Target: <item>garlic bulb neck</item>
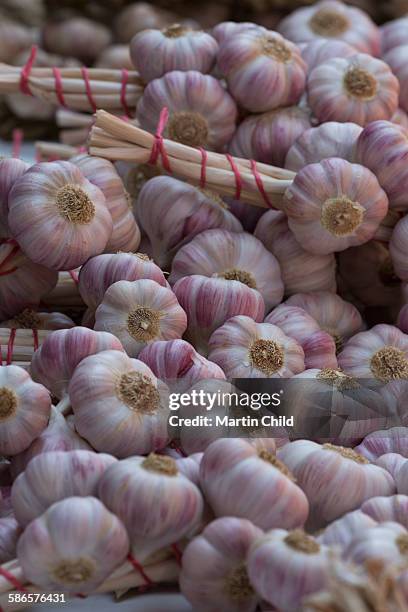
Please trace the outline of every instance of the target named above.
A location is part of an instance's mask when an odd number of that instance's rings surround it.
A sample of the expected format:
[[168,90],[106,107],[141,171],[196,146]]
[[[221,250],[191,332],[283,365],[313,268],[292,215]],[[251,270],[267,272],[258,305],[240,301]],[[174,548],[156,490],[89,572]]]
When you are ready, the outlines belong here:
[[298,529],[293,531],[292,531],[284,538],[284,542],[290,547],[298,551],[308,554],[316,554],[320,552],[320,547],[319,543],[315,541],[312,537],[308,536],[302,529]]
[[80,558],[73,560],[65,560],[57,565],[52,572],[58,582],[69,585],[80,584],[90,579],[94,572],[94,564],[89,558]]
[[357,66],[355,66],[348,70],[344,78],[344,85],[347,92],[354,97],[363,100],[370,100],[377,94],[377,80],[366,70]]
[[336,236],[346,236],[353,233],[361,224],[363,220],[365,210],[358,202],[354,202],[345,196],[335,198],[331,198],[325,201],[322,207],[321,216],[321,222],[324,228],[332,234]]
[[271,38],[264,37],[260,41],[262,53],[272,58],[277,61],[284,63],[289,62],[292,58],[292,53],[288,46],[282,41],[275,38]]
[[364,464],[368,464],[371,462],[367,458],[354,451],[353,449],[346,447],[338,446],[330,443],[326,443],[322,445],[322,449],[334,451],[338,453],[343,457],[351,460],[357,463]]
[[95,215],[95,206],[89,197],[82,188],[76,185],[66,184],[56,192],[56,204],[61,216],[65,218],[68,221],[75,224],[86,224],[91,222]]
[[138,252],[139,253],[134,253],[134,255],[143,261],[147,261],[149,262],[153,261],[147,254]]
[[292,473],[285,464],[276,457],[276,455],[265,449],[263,449],[258,452],[258,457],[263,460],[270,464],[295,483],[295,479]]
[[143,413],[150,413],[156,411],[160,404],[160,396],[158,390],[152,383],[148,376],[146,376],[136,371],[132,371],[121,376],[117,385],[117,396],[132,410]]
[[137,306],[134,310],[129,313],[127,323],[128,330],[131,336],[136,340],[146,342],[155,338],[159,332],[160,314],[152,309],[141,306]]
[[336,37],[344,33],[349,28],[350,23],[346,16],[331,9],[323,8],[314,13],[313,17],[310,19],[309,24],[314,33],[324,37]]
[[168,134],[170,139],[183,144],[195,147],[202,146],[206,144],[208,136],[208,124],[206,119],[198,112],[193,112],[181,111],[179,112],[175,112],[170,118],[168,124]]
[[13,320],[16,324],[17,327],[27,329],[38,329],[41,324],[41,320],[37,313],[29,308],[25,309],[19,314],[14,317]]
[[6,387],[0,387],[0,420],[4,420],[10,418],[15,412],[17,408],[17,397],[15,393],[10,388]]
[[330,328],[323,328],[322,326],[322,329],[332,336],[333,339],[335,343],[336,349],[336,354],[337,354],[342,350],[343,346],[344,343],[343,338],[338,332]]
[[256,289],[256,282],[253,276],[249,272],[235,268],[232,268],[218,275],[218,276],[227,280],[233,280],[238,281],[244,284],[253,289]]
[[163,474],[169,476],[175,476],[179,473],[176,462],[174,459],[168,456],[155,454],[156,453],[150,453],[146,459],[142,462],[141,466],[146,470],[154,472],[159,474]]
[[321,370],[318,374],[316,378],[322,381],[331,386],[333,386],[340,391],[343,391],[355,389],[359,387],[359,385],[355,378],[345,373],[339,369],[334,369],[326,368]]
[[170,38],[177,38],[181,37],[191,30],[188,28],[180,24],[176,23],[175,23],[162,30],[162,33],[165,37]]
[[282,368],[284,361],[284,351],[281,345],[272,340],[258,339],[253,342],[249,352],[249,359],[254,366],[266,374],[270,375]]
[[230,597],[234,601],[242,601],[254,596],[254,592],[248,576],[245,564],[243,563],[234,569],[229,575],[226,582],[226,589]]
[[408,534],[402,534],[397,537],[396,542],[398,548],[400,553],[403,555],[408,555]]
[[392,346],[385,346],[376,352],[371,359],[370,364],[371,371],[372,371],[376,378],[386,383],[390,382],[391,380],[408,378],[408,361],[403,351]]

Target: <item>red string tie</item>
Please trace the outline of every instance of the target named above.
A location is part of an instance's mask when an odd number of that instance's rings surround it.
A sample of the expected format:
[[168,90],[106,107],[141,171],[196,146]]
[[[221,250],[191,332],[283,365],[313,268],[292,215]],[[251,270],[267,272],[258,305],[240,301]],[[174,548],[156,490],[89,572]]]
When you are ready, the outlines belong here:
[[21,71],[20,80],[20,91],[24,94],[29,95],[33,95],[30,89],[29,84],[29,79],[32,68],[36,58],[38,46],[34,45],[31,48],[30,54],[25,65],[23,67]]
[[62,79],[60,69],[57,67],[53,67],[52,69],[55,81],[55,88],[58,101],[61,106],[66,107],[66,105],[63,90]]
[[177,544],[175,543],[176,544],[172,544],[171,547],[178,565],[181,567],[182,565],[182,553],[179,548]]
[[230,154],[226,154],[226,157],[230,164],[232,170],[235,176],[236,190],[235,195],[235,199],[238,200],[240,199],[242,188],[242,178],[238,167],[235,162],[233,158]]
[[32,329],[33,335],[33,343],[34,351],[35,351],[39,348],[39,344],[38,331],[37,329]]
[[97,106],[92,93],[89,76],[88,70],[86,67],[82,67],[81,72],[85,85],[87,97],[93,112],[97,112]]
[[144,570],[142,565],[135,559],[131,553],[129,553],[127,559],[141,576],[145,582],[145,587],[149,587],[153,586],[153,582],[147,575]]
[[121,89],[120,101],[125,113],[126,117],[130,117],[130,113],[129,108],[127,104],[126,97],[126,90],[128,82],[129,76],[128,70],[125,68],[123,68],[121,74],[122,74]]
[[165,148],[162,134],[168,121],[169,115],[168,109],[165,106],[161,111],[157,128],[155,135],[150,157],[147,163],[155,165],[161,155],[163,167],[169,172],[171,171],[169,160]]
[[272,209],[276,209],[275,208],[269,199],[269,198],[265,190],[261,176],[257,168],[257,166],[255,160],[250,161],[251,165],[251,169],[257,185],[259,191],[268,207]]
[[11,573],[7,570],[1,567],[0,568],[0,575],[1,575],[11,584],[18,590],[21,592],[28,592],[27,590],[21,582]]
[[8,343],[7,350],[6,365],[11,365],[13,356],[14,344],[17,330],[14,328],[12,329],[11,329]]

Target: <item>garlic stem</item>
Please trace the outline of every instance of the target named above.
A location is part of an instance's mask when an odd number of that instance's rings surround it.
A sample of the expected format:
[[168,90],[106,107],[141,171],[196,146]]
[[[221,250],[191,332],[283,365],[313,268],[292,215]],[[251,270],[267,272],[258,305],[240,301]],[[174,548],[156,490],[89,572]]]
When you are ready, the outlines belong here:
[[67,394],[62,397],[58,403],[55,408],[59,413],[65,416],[71,412],[71,403],[70,398],[68,394]]

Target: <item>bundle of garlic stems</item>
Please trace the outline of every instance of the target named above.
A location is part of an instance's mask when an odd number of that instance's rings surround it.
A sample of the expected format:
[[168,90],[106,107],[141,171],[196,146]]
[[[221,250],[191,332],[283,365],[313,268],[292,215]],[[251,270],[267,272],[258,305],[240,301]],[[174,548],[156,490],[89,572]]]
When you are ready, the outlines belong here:
[[[134,109],[143,91],[144,85],[137,71],[129,71],[125,73],[121,70],[113,69],[91,68],[87,69],[85,74],[81,68],[72,67],[68,68],[58,68],[58,78],[52,68],[32,68],[27,79],[27,87],[33,96],[61,107],[62,101],[65,107],[73,110],[93,112],[97,108],[105,108],[110,110],[124,113],[126,108]],[[0,63],[0,94],[18,93],[21,89],[21,81],[24,68]]]
[[[214,191],[221,195],[236,197],[255,205],[266,208],[270,206],[279,208],[283,196],[295,176],[293,172],[258,162],[255,168],[250,160],[235,158],[208,151],[203,157],[203,151],[163,138],[163,144],[172,173],[179,178]],[[89,154],[115,161],[124,161],[145,164],[149,162],[155,142],[155,136],[103,110],[97,110],[95,117],[95,121],[90,133],[89,146]],[[160,168],[164,168],[162,155],[158,155],[156,163]]]
[[84,303],[79,293],[77,282],[77,271],[70,272],[66,271],[59,272],[57,285],[54,288],[49,294],[42,299],[41,304],[49,310],[57,310],[61,311],[62,308],[70,308],[75,307],[82,308],[84,307]]
[[59,139],[62,144],[73,146],[80,146],[86,143],[89,133],[93,123],[93,115],[88,113],[83,113],[62,108],[56,110],[55,116],[57,125],[62,128],[59,133]]
[[0,328],[0,354],[3,365],[8,361],[12,364],[18,365],[22,367],[28,368],[30,364],[34,351],[41,345],[44,340],[51,332],[51,330],[13,329],[5,328]]
[[37,141],[35,144],[36,159],[41,162],[45,161],[62,160],[67,160],[79,153],[79,147],[66,144],[49,142],[45,141]]

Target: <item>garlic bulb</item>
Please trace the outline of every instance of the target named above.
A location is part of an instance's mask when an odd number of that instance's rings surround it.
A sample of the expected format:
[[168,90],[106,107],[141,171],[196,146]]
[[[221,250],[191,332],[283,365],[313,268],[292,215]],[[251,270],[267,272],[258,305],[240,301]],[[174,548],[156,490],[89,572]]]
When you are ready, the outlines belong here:
[[384,495],[392,495],[395,491],[395,483],[390,474],[381,468],[372,464],[364,457],[351,449],[333,445],[329,443],[321,445],[311,441],[303,440],[298,440],[285,445],[278,452],[278,458],[284,462],[292,472],[298,484],[307,496],[310,506],[310,519],[308,525],[310,529],[317,529],[323,527],[347,512],[359,508],[365,500],[375,496]]
[[296,340],[302,348],[304,352],[304,360],[305,368],[337,368],[336,346],[334,337],[326,331],[322,330],[318,322],[301,307],[282,304],[276,308],[266,317],[265,322],[278,327],[288,336]]
[[392,49],[398,47],[407,43],[408,35],[408,17],[402,17],[399,19],[395,19],[386,23],[381,26],[381,49],[383,55]]
[[347,373],[358,378],[373,378],[385,383],[398,379],[404,379],[408,377],[408,336],[395,327],[387,324],[378,324],[368,331],[358,333],[349,340],[338,357],[339,366]]
[[300,45],[302,58],[307,63],[308,72],[310,72],[317,66],[332,58],[339,57],[348,58],[356,53],[356,48],[341,40],[336,39],[316,38]]
[[11,236],[8,226],[8,214],[9,210],[8,203],[8,199],[9,193],[14,183],[26,172],[29,167],[27,163],[19,159],[13,158],[7,158],[0,160],[0,242],[2,238],[8,238]]
[[28,448],[32,441],[46,428],[50,414],[51,406],[51,400],[49,392],[44,386],[33,381],[27,371],[17,365],[0,366],[0,455],[16,455]]
[[11,459],[11,471],[14,478],[23,472],[33,458],[44,453],[59,451],[90,450],[88,443],[79,436],[67,420],[52,406],[48,425],[39,436],[35,438],[28,448]]
[[43,45],[45,49],[62,56],[76,57],[86,63],[90,63],[97,58],[100,54],[111,43],[111,34],[108,28],[101,24],[86,18],[80,16],[68,18],[58,22],[48,22],[45,26],[42,32]]
[[173,261],[169,281],[172,285],[181,278],[195,274],[212,278],[221,278],[238,281],[251,288],[259,291],[265,302],[267,312],[275,305],[281,302],[283,295],[283,284],[281,278],[279,264],[273,255],[267,251],[261,242],[251,235],[246,233],[235,233],[222,229],[210,229],[195,237],[178,251]]
[[[385,497],[374,497],[364,502],[361,507],[361,511],[379,523],[390,522],[398,523],[407,529],[408,525],[408,498],[407,494],[401,495],[402,494]],[[397,480],[397,482],[398,491],[399,489]]]
[[78,364],[86,357],[105,350],[124,350],[119,340],[109,333],[98,332],[79,326],[67,330],[56,330],[47,336],[38,350],[34,353],[31,364],[31,373],[34,380],[41,383],[51,391],[52,395],[60,399],[66,395],[69,382]]
[[42,297],[49,293],[57,285],[58,273],[42,265],[36,264],[26,257],[15,241],[11,240],[4,241],[0,240],[0,319],[6,319],[15,315],[28,306],[38,305]]
[[109,453],[117,457],[126,457],[137,454],[145,454],[165,447],[168,441],[167,422],[169,414],[168,407],[168,395],[166,386],[157,379],[148,367],[140,361],[130,358],[124,353],[117,351],[102,351],[83,360],[77,367],[71,379],[69,387],[69,394],[75,417],[75,427],[79,434],[89,442],[97,451]]
[[407,238],[408,234],[408,217],[404,215],[396,225],[393,231],[389,245],[389,250],[392,262],[392,265],[396,275],[403,281],[408,281],[407,253],[408,249],[408,242]]
[[225,379],[225,375],[221,368],[215,363],[208,360],[197,352],[194,347],[184,340],[178,339],[166,341],[160,340],[146,345],[139,354],[138,358],[145,363],[159,379],[165,382],[172,390],[176,390],[180,392],[185,392],[194,384],[210,379]]
[[388,196],[390,208],[406,211],[408,206],[406,192],[408,188],[408,173],[405,167],[405,160],[408,153],[408,131],[403,127],[387,121],[374,121],[364,128],[358,139],[356,154],[356,160],[361,164],[370,169],[376,176],[381,186]]
[[[317,538],[319,543],[332,547],[336,546],[342,550],[346,548],[355,535],[362,530],[376,525],[378,520],[360,509],[347,513],[343,516],[329,524]],[[362,505],[362,509],[367,504],[371,503],[370,499]],[[373,498],[376,499],[392,499],[393,497],[388,498]]]
[[269,323],[257,323],[248,316],[235,316],[230,319],[214,332],[210,337],[208,357],[222,368],[228,379],[239,378],[288,378],[303,371],[305,367],[303,349],[297,341],[287,335],[278,327]]
[[401,455],[397,453],[387,452],[379,457],[372,460],[377,465],[385,469],[392,475],[395,481],[399,470],[405,462],[406,458]]
[[[393,427],[386,430],[380,430],[367,435],[360,445],[355,448],[356,451],[371,461],[377,459],[383,455],[389,453],[398,453],[404,457],[408,457],[408,451],[406,443],[406,439],[408,431],[407,427]],[[397,473],[394,475],[397,475],[399,468],[397,468]]]
[[130,44],[130,52],[133,64],[145,82],[161,77],[167,73],[176,70],[184,71],[195,70],[204,74],[210,72],[214,64],[218,48],[217,41],[210,35],[202,31],[196,30],[177,23],[161,30],[155,29],[146,29],[135,35]]
[[0,328],[7,328],[30,329],[36,330],[40,329],[45,330],[67,329],[75,327],[74,321],[64,314],[59,312],[37,312],[28,308],[21,311],[11,319],[0,322]]
[[402,568],[406,567],[406,560],[408,540],[408,530],[398,523],[389,521],[362,530],[354,536],[349,545],[344,552],[345,558],[359,565],[368,564],[373,561],[377,562],[381,560]]
[[200,522],[203,510],[203,499],[198,487],[194,484],[178,470],[176,461],[170,457],[151,453],[148,457],[133,457],[118,462],[105,472],[99,484],[99,496],[103,503],[122,520],[128,531],[133,554],[141,564],[157,551],[193,534]]
[[71,163],[63,161],[35,164],[19,179],[14,184],[9,195],[9,226],[12,233],[26,255],[35,262],[57,270],[70,270],[82,264],[90,257],[103,251],[112,232],[112,219],[107,207],[103,193],[83,176],[82,172]]
[[[248,441],[239,438],[215,440],[205,451],[200,466],[200,475],[201,487],[216,516],[234,516],[248,519],[262,529],[271,529],[278,526],[289,529],[302,526],[307,519],[309,507],[306,497],[301,489],[296,484],[290,471],[261,440],[254,440],[252,444]],[[268,444],[274,440],[267,440]]]
[[109,331],[119,338],[129,355],[135,358],[146,344],[155,340],[171,340],[177,338],[181,338],[187,326],[187,317],[176,296],[170,289],[163,287],[151,279],[142,279],[135,281],[118,281],[108,288],[101,303],[96,310],[95,321],[95,330]]
[[217,41],[220,44],[231,37],[236,36],[247,30],[258,29],[263,29],[262,27],[254,23],[250,22],[244,22],[224,21],[214,26],[211,31],[212,35]]
[[343,123],[333,121],[329,121],[317,127],[313,127],[303,132],[293,144],[288,151],[285,162],[285,167],[296,172],[308,165],[313,163],[317,163],[325,159],[336,157],[344,159],[350,162],[355,161],[355,151],[358,138],[362,131],[362,127],[354,123],[347,122]]
[[367,169],[359,165],[350,163],[339,158],[330,158],[318,163],[308,165],[297,174],[292,184],[286,191],[284,203],[284,211],[288,216],[288,223],[297,240],[305,250],[318,254],[325,254],[344,250],[349,247],[365,243],[372,238],[388,210],[388,199],[374,175]]
[[118,40],[123,43],[129,43],[134,35],[143,30],[151,28],[162,28],[171,24],[174,19],[173,14],[147,2],[134,2],[123,7],[115,17],[114,26],[115,33]]
[[[399,105],[404,111],[408,112],[407,94],[408,92],[408,76],[406,60],[406,54],[408,50],[408,43],[394,47],[385,54],[384,59],[387,63],[397,78],[399,83],[400,89]],[[406,39],[403,43],[407,43]]]
[[36,34],[35,30],[29,29],[23,26],[22,24],[12,20],[7,19],[2,15],[0,26],[0,37],[2,42],[0,52],[0,61],[4,63],[11,63],[17,54],[26,49],[30,48],[31,45],[35,43]]
[[133,65],[130,56],[129,46],[126,44],[112,44],[104,49],[98,56],[97,60],[94,64],[94,68],[103,68],[122,69],[133,70]]
[[379,56],[380,48],[380,31],[365,12],[355,7],[351,7],[336,0],[322,0],[310,7],[300,8],[294,11],[280,22],[279,29],[282,35],[296,42],[307,42],[317,39],[334,39],[341,40],[351,45],[360,51]]
[[142,188],[135,209],[136,216],[141,226],[151,242],[154,261],[161,267],[167,269],[177,251],[195,236],[205,230],[215,228],[220,228],[235,232],[242,232],[242,225],[228,210],[227,206],[220,197],[209,191],[200,189],[171,177],[161,176],[150,179]]
[[229,210],[240,222],[244,230],[250,233],[254,232],[257,223],[264,213],[264,209],[240,200],[236,200],[227,196],[223,198]]
[[255,229],[254,234],[277,259],[279,263],[286,296],[305,291],[335,291],[336,287],[335,269],[336,267],[334,254],[316,255],[305,251],[295,238],[288,226],[288,220],[285,214],[280,211],[269,210],[262,215]]
[[194,147],[203,147],[212,150],[222,150],[231,138],[235,130],[237,111],[233,98],[227,93],[218,80],[211,76],[192,70],[185,72],[176,70],[150,82],[146,87],[137,105],[137,118],[142,128],[153,133],[156,132],[160,114],[165,106],[169,112],[169,118],[163,133],[166,138]]
[[25,470],[13,483],[11,495],[12,504],[15,516],[20,525],[25,526],[42,514],[54,503],[66,498],[76,496],[84,497],[96,495],[99,480],[106,469],[117,461],[114,457],[85,450],[73,450],[67,452],[59,451],[44,453],[33,458],[27,466]]
[[264,301],[260,293],[238,281],[219,278],[208,278],[197,274],[179,279],[174,286],[174,292],[180,304],[186,313],[188,320],[188,327],[186,333],[186,339],[192,343],[198,352],[206,356],[208,351],[208,342],[212,333],[229,319],[237,315],[246,315],[258,323],[264,319],[265,308]]
[[43,514],[28,525],[17,543],[17,557],[27,580],[37,586],[53,591],[72,593],[89,593],[95,590],[125,559],[128,553],[129,543],[126,531],[122,523],[115,515],[108,511],[100,501],[93,497],[70,497],[54,504]]
[[325,331],[331,335],[335,342],[337,350],[340,351],[345,341],[364,328],[364,324],[360,314],[356,307],[343,299],[335,293],[327,292],[312,292],[310,293],[301,293],[292,295],[286,300],[285,305],[301,308],[315,320],[323,331]]
[[134,218],[128,196],[121,179],[112,162],[101,158],[82,154],[70,159],[70,162],[78,167],[86,178],[94,185],[101,190],[105,197],[106,205],[111,215],[113,223],[113,231],[105,248],[106,252],[127,251],[136,251],[140,242],[140,231]]
[[4,517],[0,518],[0,563],[4,563],[15,559],[16,553],[17,543],[22,531],[22,530],[15,518],[11,517]]
[[182,593],[194,607],[195,612],[207,612],[220,609],[224,612],[256,612],[258,597],[249,580],[246,568],[246,560],[248,552],[254,541],[262,536],[262,531],[247,520],[230,517],[218,519],[210,523],[201,534],[190,542],[183,554],[183,564],[180,576],[180,588]]
[[274,529],[258,539],[251,547],[247,560],[247,566],[249,578],[257,593],[266,601],[280,610],[300,610],[302,601],[305,596],[319,591],[325,587],[328,582],[328,568],[331,552],[329,548],[318,543],[316,539],[299,529],[292,531],[287,531],[283,529]]
[[229,145],[229,151],[237,157],[255,160],[276,166],[283,167],[285,162],[286,154],[295,141],[311,126],[309,114],[305,109],[294,106],[271,111],[260,115],[253,115],[246,118],[238,127]]
[[295,105],[299,100],[305,88],[306,76],[306,66],[297,47],[277,33],[263,28],[246,29],[227,38],[220,44],[217,60],[217,66],[227,82],[228,88],[239,105],[253,113],[263,112],[273,110],[279,107]]
[[333,58],[315,68],[308,77],[308,103],[314,114],[320,122],[332,121],[353,122],[363,126],[380,119],[390,119],[398,108],[399,90],[399,82],[385,62],[361,53],[347,58]]

